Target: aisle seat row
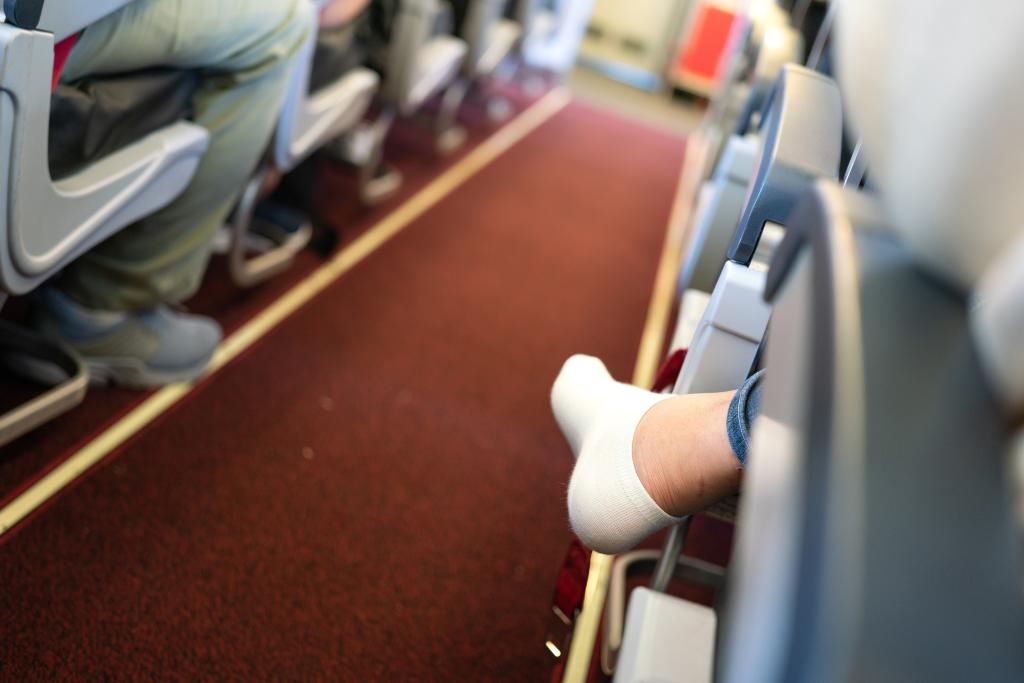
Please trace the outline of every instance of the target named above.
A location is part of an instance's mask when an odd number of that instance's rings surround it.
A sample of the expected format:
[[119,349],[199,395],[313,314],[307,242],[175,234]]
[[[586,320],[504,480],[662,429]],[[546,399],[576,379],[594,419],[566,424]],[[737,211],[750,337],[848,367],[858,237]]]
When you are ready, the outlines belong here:
[[[752,131],[726,145],[691,221],[693,233],[680,274],[682,307],[672,349],[687,349],[674,393],[734,390],[753,372],[765,368],[765,386],[738,508],[735,549],[728,570],[682,554],[690,517],[671,530],[661,552],[638,551],[616,558],[605,614],[601,664],[617,683],[651,681],[1024,680],[1024,476],[1024,437],[1019,427],[1024,410],[1024,276],[1024,232],[1003,219],[1017,202],[1015,182],[986,180],[986,170],[1022,177],[1005,163],[1024,136],[1008,117],[990,131],[989,108],[1008,106],[1015,115],[1024,111],[1024,97],[972,79],[973,70],[936,57],[934,40],[911,37],[912,11],[887,38],[915,46],[879,46],[878,27],[893,17],[878,4],[854,8],[847,2],[837,11],[842,92],[830,77],[794,63],[782,66]],[[712,608],[666,594],[670,577],[725,593]],[[938,109],[957,85],[976,96],[959,116],[918,118]],[[986,150],[994,166],[967,170],[947,149]],[[650,587],[625,593],[630,564],[654,565]],[[1012,63],[992,61],[997,44],[977,58],[998,73],[1012,71]],[[974,40],[989,40],[980,20],[965,29]],[[872,47],[893,60],[883,66],[863,52]],[[843,152],[844,134],[860,137],[851,155]],[[738,61],[751,46],[749,40],[735,46]],[[708,125],[714,127],[720,107],[711,107]]]
[[[0,144],[3,211],[0,215],[0,297],[26,295],[60,272],[63,267],[122,228],[168,204],[187,187],[207,147],[207,131],[188,120],[196,79],[189,71],[166,69],[86,79],[70,85],[56,82],[55,47],[133,0],[6,0],[0,34]],[[384,163],[384,142],[395,116],[414,117],[440,98],[433,123],[438,151],[454,151],[465,138],[455,119],[469,84],[490,78],[527,42],[551,40],[553,33],[520,35],[519,23],[503,17],[504,0],[470,0],[461,38],[440,30],[452,9],[442,0],[374,1],[365,14],[347,27],[311,35],[294,61],[274,137],[215,246],[228,253],[229,274],[238,286],[253,286],[286,268],[309,240],[313,229],[304,212],[272,204],[262,195],[269,172],[287,173],[321,148],[355,167],[359,180],[359,199],[372,204],[392,195],[402,181],[399,172]],[[0,417],[0,446],[80,402],[88,382],[87,371],[75,354],[62,345],[0,320],[0,359],[13,372],[32,366],[32,377],[53,374],[54,387]],[[589,3],[572,0],[559,5],[558,15],[545,11],[543,21],[580,24],[566,35],[582,34],[585,18],[577,9]],[[375,44],[367,22],[384,20],[389,28],[386,45]],[[544,9],[524,0],[516,16],[529,20]],[[311,15],[327,0],[308,0]]]

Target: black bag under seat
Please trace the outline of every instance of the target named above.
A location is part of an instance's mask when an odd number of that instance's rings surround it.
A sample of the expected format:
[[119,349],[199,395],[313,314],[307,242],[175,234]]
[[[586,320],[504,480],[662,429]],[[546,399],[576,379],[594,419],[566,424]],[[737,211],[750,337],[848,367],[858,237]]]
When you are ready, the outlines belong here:
[[192,117],[192,99],[198,83],[198,74],[194,71],[175,69],[157,69],[114,76],[88,77],[71,84],[60,83],[51,97],[50,129],[48,144],[48,155],[51,176],[55,179],[63,178],[102,158],[135,142],[147,135],[175,122]]

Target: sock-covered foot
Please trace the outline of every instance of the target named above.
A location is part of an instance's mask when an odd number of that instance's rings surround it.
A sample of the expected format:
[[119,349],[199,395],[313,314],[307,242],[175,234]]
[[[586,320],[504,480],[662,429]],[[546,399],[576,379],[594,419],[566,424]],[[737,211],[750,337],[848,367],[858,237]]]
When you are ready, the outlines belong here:
[[589,548],[607,553],[618,553],[630,548],[652,533],[680,520],[660,508],[640,481],[633,461],[632,444],[637,425],[650,408],[669,396],[657,394],[615,381],[599,359],[588,356],[576,355],[567,360],[553,386],[551,400],[554,414],[577,459],[568,490],[569,516],[575,533]]
[[221,337],[220,327],[212,319],[178,312],[162,305],[142,312],[95,311],[78,304],[52,287],[41,290],[37,298],[32,320],[33,326],[44,334],[62,340],[78,352],[88,365],[93,381],[101,383],[111,382],[136,388],[153,387],[180,381],[190,381],[201,375],[209,363]]

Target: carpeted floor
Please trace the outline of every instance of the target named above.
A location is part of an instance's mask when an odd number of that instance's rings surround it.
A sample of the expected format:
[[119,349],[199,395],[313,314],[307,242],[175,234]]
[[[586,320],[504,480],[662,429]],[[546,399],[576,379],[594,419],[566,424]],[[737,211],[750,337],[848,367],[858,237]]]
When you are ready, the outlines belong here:
[[684,148],[680,140],[579,105],[570,105],[420,218],[13,533],[0,540],[0,678],[13,681],[122,680],[545,681],[552,664],[542,642],[554,577],[568,541],[563,497],[571,460],[550,414],[546,392],[563,358],[578,350],[600,355],[619,378],[631,373]]
[[[431,180],[466,156],[499,127],[488,119],[478,102],[469,100],[460,112],[460,121],[467,132],[467,144],[455,154],[443,157],[433,154],[429,131],[417,122],[398,120],[389,136],[385,158],[403,174],[403,185],[394,196],[374,207],[365,207],[357,200],[355,176],[349,168],[321,159],[319,165],[323,183],[320,194],[320,208],[324,218],[339,236],[342,246],[350,242],[421,189]],[[146,397],[142,392],[108,389],[89,393],[84,404],[13,443],[0,447],[0,504],[4,503],[66,458],[68,454],[114,422]],[[322,259],[310,251],[304,251],[290,269],[265,283],[250,289],[241,289],[230,282],[224,258],[215,256],[200,291],[188,304],[190,309],[216,318],[228,333],[236,329],[322,263]],[[38,387],[22,381],[0,367],[0,410],[6,410],[38,393]],[[0,316],[17,320],[27,314],[27,301],[15,298],[0,311]],[[509,88],[502,91],[513,106],[513,114],[522,111],[534,101],[518,90]]]

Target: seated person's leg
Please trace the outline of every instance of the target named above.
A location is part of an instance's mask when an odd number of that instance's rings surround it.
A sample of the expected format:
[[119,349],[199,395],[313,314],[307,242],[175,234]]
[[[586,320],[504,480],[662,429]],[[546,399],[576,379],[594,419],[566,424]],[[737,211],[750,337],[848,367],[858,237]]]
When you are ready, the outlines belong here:
[[756,411],[756,379],[739,391],[678,396],[654,393],[614,381],[598,358],[575,356],[567,360],[552,389],[552,408],[577,460],[568,491],[569,516],[576,534],[591,548],[612,554],[631,548],[648,535],[686,515],[705,508],[738,489],[750,420]]
[[45,330],[60,335],[81,351],[97,373],[128,384],[148,385],[189,378],[203,371],[219,340],[219,330],[213,321],[174,312],[165,306],[182,302],[197,290],[208,261],[212,237],[227,217],[245,181],[264,152],[278,115],[286,82],[288,61],[305,39],[315,20],[307,4],[292,0],[138,0],[86,29],[72,52],[64,71],[64,80],[165,66],[200,70],[202,79],[194,99],[195,121],[210,131],[210,146],[188,188],[168,206],[118,233],[67,268],[58,283],[59,291],[48,291],[36,320]]

